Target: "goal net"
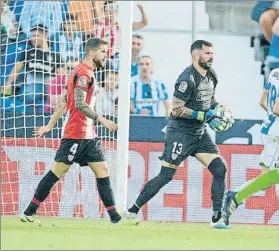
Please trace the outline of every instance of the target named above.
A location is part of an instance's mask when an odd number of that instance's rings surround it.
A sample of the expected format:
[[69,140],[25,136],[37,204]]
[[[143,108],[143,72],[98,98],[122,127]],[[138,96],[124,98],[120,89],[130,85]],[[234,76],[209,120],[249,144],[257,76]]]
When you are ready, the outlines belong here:
[[[96,70],[95,76],[98,81],[93,107],[107,118],[115,120],[117,116],[117,108],[119,33],[119,27],[116,19],[118,13],[117,4],[108,4],[104,7],[104,1],[12,1],[13,5],[6,3],[1,14],[2,25],[1,40],[1,86],[2,90],[1,105],[1,171],[2,175],[1,198],[1,211],[3,215],[21,215],[32,198],[39,181],[52,167],[55,154],[61,138],[62,118],[57,124],[53,130],[40,140],[32,137],[33,128],[47,124],[57,104],[61,101],[62,91],[72,70],[82,59],[84,55],[84,46],[87,40],[92,37],[104,38],[109,44],[108,59],[105,68]],[[39,209],[38,214],[48,216],[79,217],[105,217],[105,211],[99,198],[93,172],[88,168],[81,168],[77,165],[73,165],[68,173],[55,187],[47,199]],[[102,140],[106,158],[110,167],[110,174],[113,188],[115,185],[116,147],[116,133],[110,133],[103,127],[97,124],[96,129],[99,136]]]
[[[123,66],[131,67],[127,64],[131,51],[130,34],[126,33],[129,25],[122,20],[123,14],[126,18],[132,8],[123,9],[121,4],[110,3],[104,6],[105,1],[9,1],[4,7],[1,16],[1,100],[1,209],[2,215],[21,215],[29,203],[40,180],[51,168],[54,162],[54,157],[60,144],[62,123],[61,118],[54,129],[41,139],[36,139],[31,135],[34,128],[47,124],[56,106],[61,100],[62,90],[72,70],[84,57],[84,45],[90,37],[98,37],[106,39],[109,43],[108,58],[105,69],[96,69],[97,87],[93,107],[108,118],[121,120],[123,113],[118,108],[118,96],[122,105],[124,91],[118,89],[130,84],[118,80],[123,71]],[[138,126],[143,118],[134,116],[130,123],[136,126],[130,130],[139,142],[130,142],[128,161],[129,165],[127,182],[126,164],[121,166],[118,159],[122,141],[116,138],[123,132],[110,133],[100,125],[96,125],[97,133],[102,140],[114,192],[116,196],[122,193],[119,198],[124,200],[127,192],[127,206],[131,206],[146,182],[160,173],[161,163],[158,157],[162,154],[164,143],[159,140],[154,142],[142,142],[141,138],[149,139],[165,130],[166,119],[150,118],[145,128]],[[163,188],[139,213],[139,218],[146,220],[190,222],[208,222],[212,214],[211,189],[212,175],[195,159],[191,157],[182,163],[172,181]],[[89,168],[73,165],[68,172],[56,185],[45,202],[41,204],[38,214],[46,216],[99,218],[107,216],[98,194],[94,175]],[[227,163],[227,188],[237,188],[246,181],[259,175],[258,160],[262,147],[258,145],[224,145],[219,146],[221,154]],[[231,221],[240,223],[279,224],[279,208],[278,204],[279,186],[277,185],[250,198],[239,209]],[[154,61],[159,53],[162,58],[162,47],[169,46],[169,41],[182,41],[177,48],[179,52],[190,45],[192,39],[179,40],[181,34],[175,34],[140,32],[154,55]],[[156,42],[153,48],[148,43],[162,40],[161,49]],[[119,54],[120,41],[125,49],[127,53]],[[161,72],[167,68],[170,75],[169,65],[162,65]],[[121,19],[122,28],[121,35],[117,19]],[[251,128],[244,134],[250,138]],[[222,50],[222,46],[216,42],[216,47]],[[209,41],[215,39],[207,33]],[[179,59],[174,66],[179,65]],[[118,70],[121,62],[121,72]],[[119,175],[121,168],[123,173]]]

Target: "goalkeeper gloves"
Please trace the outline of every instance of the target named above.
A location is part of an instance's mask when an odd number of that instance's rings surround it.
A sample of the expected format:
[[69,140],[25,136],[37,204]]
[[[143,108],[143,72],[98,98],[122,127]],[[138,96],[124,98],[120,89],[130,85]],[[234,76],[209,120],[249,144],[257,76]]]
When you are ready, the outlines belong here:
[[211,128],[215,131],[222,131],[226,126],[226,124],[223,120],[222,122],[222,117],[216,115],[216,111],[215,109],[213,110],[211,109],[205,113],[205,122],[207,122]]

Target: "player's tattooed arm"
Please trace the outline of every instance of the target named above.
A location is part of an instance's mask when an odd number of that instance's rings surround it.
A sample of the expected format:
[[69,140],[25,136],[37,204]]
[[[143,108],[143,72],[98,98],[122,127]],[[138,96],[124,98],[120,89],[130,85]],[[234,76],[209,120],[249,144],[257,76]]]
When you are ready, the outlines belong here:
[[192,118],[193,110],[185,106],[186,102],[174,96],[172,102],[172,116],[177,117],[186,118],[191,119]]
[[85,101],[86,97],[86,92],[80,89],[76,88],[75,91],[75,107],[86,116],[90,118],[103,124],[109,131],[114,132],[118,129],[118,128],[117,124],[113,121],[108,120],[94,111]]
[[76,88],[75,91],[75,107],[86,116],[94,120],[95,121],[97,121],[100,115],[93,110],[85,101],[86,97],[86,92],[78,88]]
[[68,100],[68,91],[66,86],[63,90],[62,98],[62,102],[66,104]]
[[172,105],[172,111],[171,115],[174,117],[178,117],[188,119],[194,119],[202,121],[206,120],[205,119],[205,112],[201,111],[196,111],[189,108],[185,106],[186,102],[174,96],[173,98]]

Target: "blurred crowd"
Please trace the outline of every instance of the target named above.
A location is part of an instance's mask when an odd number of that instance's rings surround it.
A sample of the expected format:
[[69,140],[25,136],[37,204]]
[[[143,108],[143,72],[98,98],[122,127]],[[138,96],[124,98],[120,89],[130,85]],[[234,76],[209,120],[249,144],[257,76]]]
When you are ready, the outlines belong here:
[[252,40],[252,44],[255,48],[256,56],[256,60],[261,61],[262,65],[261,73],[265,76],[265,80],[266,80],[271,70],[279,67],[279,1],[258,1],[254,7],[251,15],[253,20],[259,23],[259,32],[254,36]]
[[[84,54],[84,47],[87,40],[92,37],[101,37],[109,42],[108,58],[105,68],[96,70],[95,74],[98,81],[95,98],[95,109],[104,115],[116,116],[118,111],[118,79],[120,52],[120,35],[121,29],[118,22],[119,5],[114,1],[1,1],[1,106],[3,116],[7,117],[27,115],[51,115],[56,105],[60,102],[63,88],[67,82],[68,77],[77,64],[82,61]],[[161,101],[166,109],[166,117],[170,112],[170,107],[168,99],[168,95],[165,84],[157,78],[153,71],[153,61],[151,56],[141,55],[144,45],[144,37],[138,33],[133,35],[132,44],[131,87],[131,113],[148,116],[158,116]],[[137,8],[141,13],[141,20],[133,23],[133,32],[136,32],[148,24],[147,16],[142,5],[137,4]]]

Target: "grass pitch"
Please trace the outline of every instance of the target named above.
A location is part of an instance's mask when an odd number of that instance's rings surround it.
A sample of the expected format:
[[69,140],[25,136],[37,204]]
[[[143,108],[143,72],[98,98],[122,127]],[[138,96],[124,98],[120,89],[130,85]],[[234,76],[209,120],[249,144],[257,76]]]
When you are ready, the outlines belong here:
[[148,222],[142,222],[137,225],[132,225],[127,222],[114,225],[107,220],[77,219],[46,218],[40,217],[42,226],[29,223],[21,223],[18,217],[2,217],[1,226],[1,250],[97,250],[179,250],[203,250],[207,249],[222,250],[279,250],[279,226],[234,225],[232,230],[219,230],[211,229],[208,224],[170,223]]

